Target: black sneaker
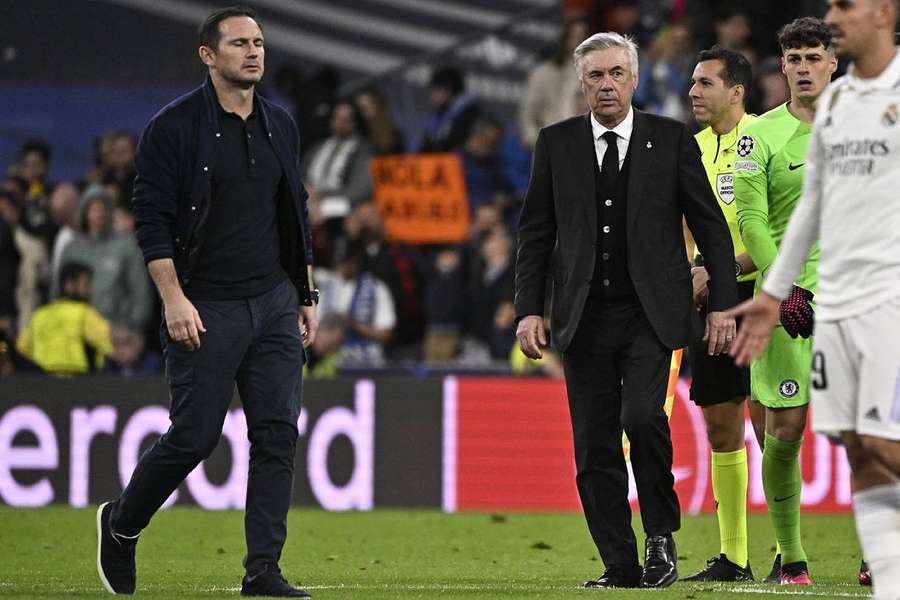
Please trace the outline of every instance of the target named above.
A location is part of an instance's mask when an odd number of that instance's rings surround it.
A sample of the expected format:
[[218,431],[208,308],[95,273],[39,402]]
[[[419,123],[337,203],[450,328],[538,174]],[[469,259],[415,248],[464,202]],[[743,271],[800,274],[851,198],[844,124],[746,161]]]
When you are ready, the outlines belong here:
[[109,526],[109,518],[112,504],[108,502],[99,506],[97,513],[97,567],[99,576],[106,590],[113,594],[134,594],[136,582],[135,549],[138,537],[129,538],[115,534]]
[[776,584],[780,583],[781,573],[781,554],[777,554],[774,560],[770,574],[763,579],[764,583]]
[[312,597],[309,593],[302,589],[291,586],[285,579],[277,567],[272,568],[267,565],[264,570],[253,575],[247,574],[243,577],[241,592],[242,596],[288,597],[303,598]]
[[745,582],[755,580],[748,560],[747,567],[741,567],[729,560],[724,553],[707,561],[707,566],[697,573],[691,576],[684,578],[683,581],[708,581],[731,582]]
[[865,586],[872,586],[872,577],[870,568],[868,564],[865,560],[862,560],[860,566],[858,577],[858,581],[860,585]]

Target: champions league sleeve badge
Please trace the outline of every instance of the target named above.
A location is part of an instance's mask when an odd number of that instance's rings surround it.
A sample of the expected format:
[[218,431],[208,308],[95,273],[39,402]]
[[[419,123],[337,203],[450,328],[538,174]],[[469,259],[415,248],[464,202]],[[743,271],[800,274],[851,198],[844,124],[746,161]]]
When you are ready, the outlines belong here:
[[891,103],[886,109],[881,118],[882,124],[886,127],[893,126],[898,120],[898,108],[896,103]]
[[740,157],[745,157],[751,154],[753,150],[754,146],[754,141],[752,137],[748,135],[744,135],[738,140],[737,145],[737,152]]

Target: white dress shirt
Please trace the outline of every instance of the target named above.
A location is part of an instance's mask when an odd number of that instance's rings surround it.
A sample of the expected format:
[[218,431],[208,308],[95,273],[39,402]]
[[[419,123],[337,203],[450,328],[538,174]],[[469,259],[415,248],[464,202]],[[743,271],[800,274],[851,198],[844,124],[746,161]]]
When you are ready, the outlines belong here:
[[633,130],[634,116],[633,108],[629,107],[628,113],[624,120],[612,129],[608,129],[597,121],[592,111],[590,117],[597,162],[602,169],[603,158],[606,152],[607,144],[606,140],[601,136],[610,130],[617,134],[617,144],[619,160],[619,170],[624,163],[626,156],[631,135]]

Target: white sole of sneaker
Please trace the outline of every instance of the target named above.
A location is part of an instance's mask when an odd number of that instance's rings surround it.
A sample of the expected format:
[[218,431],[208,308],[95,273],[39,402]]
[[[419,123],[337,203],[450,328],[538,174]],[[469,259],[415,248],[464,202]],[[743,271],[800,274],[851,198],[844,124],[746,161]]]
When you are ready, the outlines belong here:
[[103,510],[108,503],[107,502],[100,505],[96,513],[97,533],[97,569],[99,577],[105,588],[110,594],[116,594],[104,573],[101,562],[101,547],[103,530],[102,532],[102,523],[101,519]]

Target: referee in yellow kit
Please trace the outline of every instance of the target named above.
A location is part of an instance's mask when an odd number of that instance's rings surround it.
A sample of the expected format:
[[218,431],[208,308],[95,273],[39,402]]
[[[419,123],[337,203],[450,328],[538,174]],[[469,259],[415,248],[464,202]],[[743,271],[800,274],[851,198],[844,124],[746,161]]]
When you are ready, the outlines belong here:
[[[720,539],[720,555],[708,561],[707,568],[684,580],[703,581],[751,581],[753,577],[748,558],[746,506],[748,475],[744,425],[744,403],[750,393],[750,369],[737,367],[728,355],[712,356],[704,343],[698,339],[689,349],[693,380],[689,396],[703,411],[711,453],[713,491],[716,500]],[[695,136],[702,153],[702,162],[729,227],[735,251],[735,275],[741,300],[752,298],[756,271],[742,243],[737,218],[733,183],[737,141],[743,128],[756,117],[745,111],[746,98],[752,82],[752,71],[749,62],[739,53],[718,47],[700,53],[692,78],[690,96],[694,117],[704,129]],[[705,313],[708,276],[700,256],[696,256],[693,273],[695,301],[701,313]]]

